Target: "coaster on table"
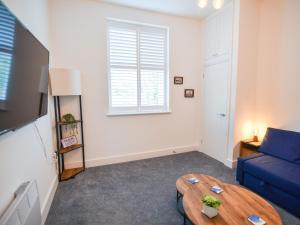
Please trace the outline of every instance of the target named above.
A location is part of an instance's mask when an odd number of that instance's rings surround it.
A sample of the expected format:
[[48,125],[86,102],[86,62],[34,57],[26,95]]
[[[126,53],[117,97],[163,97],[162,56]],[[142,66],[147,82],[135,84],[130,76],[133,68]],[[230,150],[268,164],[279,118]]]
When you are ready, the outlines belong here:
[[189,178],[188,181],[189,183],[194,184],[198,183],[199,181],[197,178],[193,177],[191,178]]
[[210,190],[213,192],[218,194],[224,191],[221,187],[217,186],[213,186]]
[[257,225],[263,225],[267,223],[263,220],[263,219],[256,215],[250,215],[248,218],[248,219],[252,224]]

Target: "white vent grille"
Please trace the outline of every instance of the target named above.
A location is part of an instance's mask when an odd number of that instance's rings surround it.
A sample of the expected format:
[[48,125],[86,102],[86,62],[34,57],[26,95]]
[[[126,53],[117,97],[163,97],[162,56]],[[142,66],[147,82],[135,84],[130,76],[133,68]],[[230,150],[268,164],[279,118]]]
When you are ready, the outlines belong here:
[[21,185],[15,193],[15,198],[11,204],[3,215],[0,219],[0,225],[40,225],[42,221],[41,220],[41,215],[40,202],[38,192],[37,185],[35,181],[31,181],[25,183]]

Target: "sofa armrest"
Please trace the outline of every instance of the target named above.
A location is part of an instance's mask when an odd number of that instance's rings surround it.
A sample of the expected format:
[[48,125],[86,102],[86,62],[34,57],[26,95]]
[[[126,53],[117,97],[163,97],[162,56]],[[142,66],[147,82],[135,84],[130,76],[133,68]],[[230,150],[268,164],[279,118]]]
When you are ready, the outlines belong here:
[[244,173],[243,169],[244,167],[244,163],[249,160],[260,157],[264,155],[263,153],[256,153],[258,154],[254,154],[249,156],[243,157],[239,157],[238,159],[236,175],[236,179],[242,186],[244,178]]

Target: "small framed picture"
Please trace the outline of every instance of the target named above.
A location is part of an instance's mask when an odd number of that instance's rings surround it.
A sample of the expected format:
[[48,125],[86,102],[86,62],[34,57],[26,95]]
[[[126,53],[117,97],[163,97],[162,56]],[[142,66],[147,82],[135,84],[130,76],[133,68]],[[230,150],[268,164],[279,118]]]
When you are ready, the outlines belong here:
[[193,98],[194,96],[194,89],[185,89],[184,92],[184,97],[187,98]]
[[77,144],[77,139],[75,135],[71,136],[61,139],[61,142],[64,148],[71,146],[75,144]]
[[182,85],[183,83],[183,77],[175,76],[174,79],[174,84],[177,85]]

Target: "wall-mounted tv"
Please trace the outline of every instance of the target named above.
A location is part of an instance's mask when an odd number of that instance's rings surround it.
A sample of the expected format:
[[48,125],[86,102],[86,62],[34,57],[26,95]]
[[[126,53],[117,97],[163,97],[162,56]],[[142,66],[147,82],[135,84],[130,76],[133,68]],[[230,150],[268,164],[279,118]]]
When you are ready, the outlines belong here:
[[15,16],[10,11],[1,0],[0,1],[0,134],[13,130],[31,122],[46,114],[47,114],[48,98],[48,82],[49,52]]

